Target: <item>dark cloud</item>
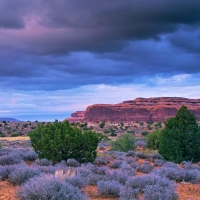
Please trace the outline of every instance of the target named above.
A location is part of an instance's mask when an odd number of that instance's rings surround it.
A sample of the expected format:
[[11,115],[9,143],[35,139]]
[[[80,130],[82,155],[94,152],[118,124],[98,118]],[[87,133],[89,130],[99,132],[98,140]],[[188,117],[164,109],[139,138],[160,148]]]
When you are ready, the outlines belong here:
[[3,88],[12,88],[24,90],[50,90],[67,89],[89,84],[102,84],[141,83],[156,76],[167,77],[173,76],[177,74],[200,74],[199,62],[200,42],[200,5],[198,0],[189,0],[176,1],[168,0],[146,0],[142,1],[134,0],[100,0],[67,0],[35,0],[31,1],[23,0],[1,0],[0,5],[0,79],[1,77],[0,86]]
[[0,28],[9,29],[21,29],[25,27],[25,21],[29,19],[31,16],[33,5],[35,9],[37,7],[35,3],[32,1],[20,0],[14,1],[16,0],[3,0],[1,1],[0,2]]
[[150,4],[148,0],[143,1],[121,0],[110,1],[104,0],[100,1],[96,0],[72,0],[68,1],[62,0],[36,0],[31,3],[24,0],[2,0],[1,5],[0,20],[1,18],[0,26],[4,28],[26,28],[34,21],[37,25],[33,31],[37,32],[17,39],[30,49],[31,52],[42,54],[62,54],[74,51],[85,51],[96,52],[115,51],[121,49],[126,45],[126,41],[133,40],[142,40],[151,39],[159,40],[161,34],[172,33],[178,29],[180,24],[190,25],[199,24],[200,20],[200,6],[199,2],[195,0],[189,1],[185,0],[179,1],[166,0],[160,1],[156,0],[152,0]]
[[177,47],[190,53],[199,54],[200,52],[200,28],[193,29],[193,28],[191,29],[181,30],[174,34],[170,36],[169,35],[169,40],[171,43],[173,45]]

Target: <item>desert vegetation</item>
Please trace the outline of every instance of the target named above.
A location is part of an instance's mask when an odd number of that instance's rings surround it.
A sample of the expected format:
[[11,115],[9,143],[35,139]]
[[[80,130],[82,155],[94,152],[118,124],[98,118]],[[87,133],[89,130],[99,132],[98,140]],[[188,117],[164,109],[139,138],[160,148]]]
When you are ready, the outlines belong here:
[[[195,134],[195,141],[190,139],[197,148],[199,140],[198,132],[199,127],[195,119],[187,109],[184,107],[177,112],[177,116],[166,122],[163,129],[148,122],[152,128],[156,127],[151,133],[138,135],[127,132],[116,137],[93,133],[88,123],[77,127],[77,124],[62,123],[57,121],[46,125],[40,125],[29,134],[31,139],[31,143],[18,143],[18,138],[16,137],[6,143],[2,143],[2,147],[0,150],[0,180],[4,187],[0,187],[0,194],[3,193],[3,188],[9,186],[13,192],[4,199],[27,200],[44,199],[53,200],[61,199],[65,200],[78,199],[105,200],[103,199],[122,200],[132,200],[136,199],[141,200],[185,200],[190,198],[198,200],[200,192],[200,167],[199,160],[194,154],[194,161],[190,148],[184,151],[185,157],[176,153],[182,151],[182,144],[178,137],[187,138],[186,134]],[[76,150],[78,145],[85,147],[82,142],[86,142],[89,149],[90,143],[92,148],[91,152],[95,151],[96,155],[90,159],[83,162],[82,158],[86,158],[88,154],[73,154],[73,146]],[[167,140],[171,143],[171,138],[177,144],[176,150],[172,156],[171,151],[169,159],[162,151],[161,144],[164,145]],[[166,130],[171,130],[167,125],[173,124],[174,137],[166,137]],[[125,123],[120,123],[118,127],[123,127],[123,129],[129,129]],[[174,160],[174,156],[180,156],[181,160]],[[66,147],[67,139],[71,142]],[[106,122],[104,127],[99,129],[107,128]],[[82,137],[89,132],[86,138]],[[16,141],[18,148],[14,147]],[[87,143],[90,140],[95,142]],[[89,136],[94,134],[94,138]],[[54,157],[56,153],[59,157]],[[61,157],[58,153],[62,152]],[[53,154],[50,157],[49,152]],[[69,152],[72,152],[70,157]],[[181,134],[179,131],[181,127]]]
[[96,150],[99,140],[98,135],[90,130],[86,130],[83,132],[75,126],[71,126],[68,121],[62,122],[55,121],[54,123],[50,123],[46,125],[40,124],[35,130],[30,132],[29,135],[31,142],[32,146],[37,153],[39,158],[46,158],[53,161],[54,163],[58,162],[62,160],[66,160],[69,158],[73,158],[77,160],[82,163],[85,162],[93,162],[96,157]]
[[4,137],[8,136],[10,137],[25,136],[32,130],[33,130],[40,124],[46,124],[46,122],[39,122],[37,121],[33,122],[29,121],[25,122],[13,122],[7,121],[3,120],[5,121],[0,121],[0,137]]

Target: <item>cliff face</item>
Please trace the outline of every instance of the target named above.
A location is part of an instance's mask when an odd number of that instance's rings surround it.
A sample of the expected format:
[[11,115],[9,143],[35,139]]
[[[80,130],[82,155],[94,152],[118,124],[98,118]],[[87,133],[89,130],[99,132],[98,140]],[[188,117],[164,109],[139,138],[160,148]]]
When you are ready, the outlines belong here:
[[73,113],[68,120],[73,121],[92,121],[90,122],[99,121],[121,122],[136,121],[163,121],[170,117],[175,116],[178,109],[183,105],[187,106],[187,108],[191,110],[196,116],[198,121],[200,118],[200,99],[191,99],[175,97],[163,97],[159,98],[137,98],[134,100],[125,101],[121,103],[117,104],[98,104],[92,105],[87,107],[86,111]]

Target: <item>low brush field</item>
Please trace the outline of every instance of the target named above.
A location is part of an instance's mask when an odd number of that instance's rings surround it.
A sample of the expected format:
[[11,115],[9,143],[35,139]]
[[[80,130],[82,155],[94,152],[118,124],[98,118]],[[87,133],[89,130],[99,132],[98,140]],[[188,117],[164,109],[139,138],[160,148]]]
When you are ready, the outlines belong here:
[[6,137],[1,138],[3,147],[0,151],[0,200],[26,200],[35,199],[34,194],[39,199],[58,199],[63,200],[67,199],[74,200],[78,199],[105,200],[143,200],[173,200],[177,199],[184,200],[200,200],[200,164],[185,161],[180,164],[163,161],[161,156],[155,151],[150,151],[142,146],[138,146],[137,151],[122,152],[114,151],[109,151],[110,147],[108,142],[101,142],[97,150],[98,156],[93,164],[89,163],[81,165],[73,159],[69,159],[53,165],[51,161],[44,159],[39,160],[36,153],[32,150],[30,142],[28,137]]

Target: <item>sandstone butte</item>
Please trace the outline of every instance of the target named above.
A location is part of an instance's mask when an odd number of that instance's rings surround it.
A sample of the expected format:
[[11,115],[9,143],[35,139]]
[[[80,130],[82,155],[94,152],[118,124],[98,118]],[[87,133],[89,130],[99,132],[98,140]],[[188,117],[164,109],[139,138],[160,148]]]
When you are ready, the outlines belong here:
[[66,119],[72,122],[84,121],[91,122],[99,122],[103,121],[116,122],[123,122],[142,121],[146,122],[147,121],[157,122],[160,121],[164,121],[168,118],[176,115],[177,110],[184,105],[194,113],[198,121],[200,121],[200,99],[192,99],[177,97],[159,97],[157,98],[136,98],[135,100],[131,100],[125,101],[121,103],[115,104],[95,104],[87,107],[86,111],[79,111],[72,113],[70,118]]

